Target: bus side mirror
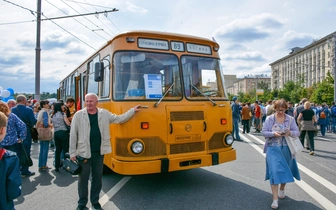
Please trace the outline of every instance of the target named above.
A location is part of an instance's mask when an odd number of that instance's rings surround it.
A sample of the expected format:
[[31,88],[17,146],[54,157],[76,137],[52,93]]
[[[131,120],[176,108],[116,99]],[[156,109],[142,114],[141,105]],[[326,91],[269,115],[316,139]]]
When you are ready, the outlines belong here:
[[103,81],[104,77],[104,63],[102,62],[97,62],[95,63],[94,72],[94,79],[96,82],[100,82]]

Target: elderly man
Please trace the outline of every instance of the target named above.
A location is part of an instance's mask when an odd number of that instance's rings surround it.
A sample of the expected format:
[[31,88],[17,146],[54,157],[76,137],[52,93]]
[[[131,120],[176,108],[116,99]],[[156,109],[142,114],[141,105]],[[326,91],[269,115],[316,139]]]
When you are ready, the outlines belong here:
[[[35,125],[37,121],[35,117],[32,109],[28,107],[26,107],[27,100],[25,96],[23,95],[18,95],[16,99],[17,105],[11,109],[13,114],[15,114],[26,124],[27,132],[26,138],[23,140],[23,144],[28,156],[30,157],[32,140],[31,132],[31,128]],[[21,177],[25,177],[35,175],[35,172],[31,172],[29,171],[29,167],[27,166],[22,165],[21,170]]]
[[16,106],[16,101],[13,99],[9,99],[7,102],[7,104],[10,109],[15,106]]
[[110,124],[115,123],[115,124],[127,122],[136,112],[140,110],[138,105],[121,115],[112,114],[108,110],[97,108],[98,98],[96,94],[92,93],[88,93],[85,97],[85,108],[76,112],[73,118],[70,133],[70,146],[69,151],[71,160],[76,161],[78,159],[82,169],[78,177],[78,193],[79,197],[77,210],[87,209],[86,205],[88,201],[88,182],[90,175],[90,171],[92,174],[91,191],[90,200],[93,206],[93,209],[101,209],[101,205],[99,203],[99,196],[102,186],[102,179],[104,154],[111,153],[112,150],[110,140]]

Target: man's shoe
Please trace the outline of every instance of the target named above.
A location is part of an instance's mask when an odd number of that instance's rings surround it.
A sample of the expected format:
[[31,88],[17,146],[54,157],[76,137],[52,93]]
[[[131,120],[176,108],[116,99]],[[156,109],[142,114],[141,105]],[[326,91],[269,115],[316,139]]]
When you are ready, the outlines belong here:
[[100,204],[98,203],[94,204],[93,205],[93,209],[96,210],[101,210],[102,209]]
[[28,173],[21,173],[21,177],[27,177],[35,175],[35,172],[32,172],[28,171]]
[[88,208],[86,206],[82,205],[78,205],[76,209],[77,210],[88,210]]

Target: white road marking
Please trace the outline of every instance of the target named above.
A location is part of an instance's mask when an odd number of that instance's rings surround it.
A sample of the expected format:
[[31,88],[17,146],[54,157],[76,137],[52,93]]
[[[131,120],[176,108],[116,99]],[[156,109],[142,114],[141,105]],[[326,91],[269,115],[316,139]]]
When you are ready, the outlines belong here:
[[[314,199],[322,206],[327,210],[332,209],[336,209],[336,205],[330,201],[328,199],[318,192],[316,190],[301,179],[301,181],[295,181],[296,184],[307,193]],[[336,186],[322,177],[318,175],[304,166],[300,164],[297,162],[299,169],[306,174],[333,192],[336,193]],[[245,141],[255,149],[262,155],[265,157],[265,155],[260,147],[250,140],[243,135],[239,135],[244,138],[242,139]],[[255,140],[261,144],[264,145],[265,142],[261,140],[253,135],[249,134],[246,135],[248,135]]]
[[[105,194],[99,199],[99,202],[101,206],[104,206],[109,200],[110,199],[131,179],[131,177],[123,177],[118,183]],[[113,208],[114,207],[113,209],[120,209],[117,206],[116,207],[112,201]],[[90,209],[92,209],[91,207]]]

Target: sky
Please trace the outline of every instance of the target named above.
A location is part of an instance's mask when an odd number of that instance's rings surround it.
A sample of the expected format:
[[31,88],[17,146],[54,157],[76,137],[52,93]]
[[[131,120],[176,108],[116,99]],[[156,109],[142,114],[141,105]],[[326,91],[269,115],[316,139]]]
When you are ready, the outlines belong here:
[[[150,30],[179,33],[214,39],[219,43],[222,68],[225,74],[242,76],[264,74],[271,75],[271,69],[269,64],[289,54],[294,47],[303,47],[323,37],[336,31],[336,0],[233,0],[105,0],[42,0],[42,19],[90,13],[114,9],[119,11],[104,14],[81,17],[50,20],[43,20],[41,26],[41,69],[40,92],[55,93],[59,86],[59,82],[104,44],[114,36],[124,31],[137,30]],[[35,93],[35,64],[37,0],[0,0],[0,86],[4,89],[11,88],[17,93]]]

